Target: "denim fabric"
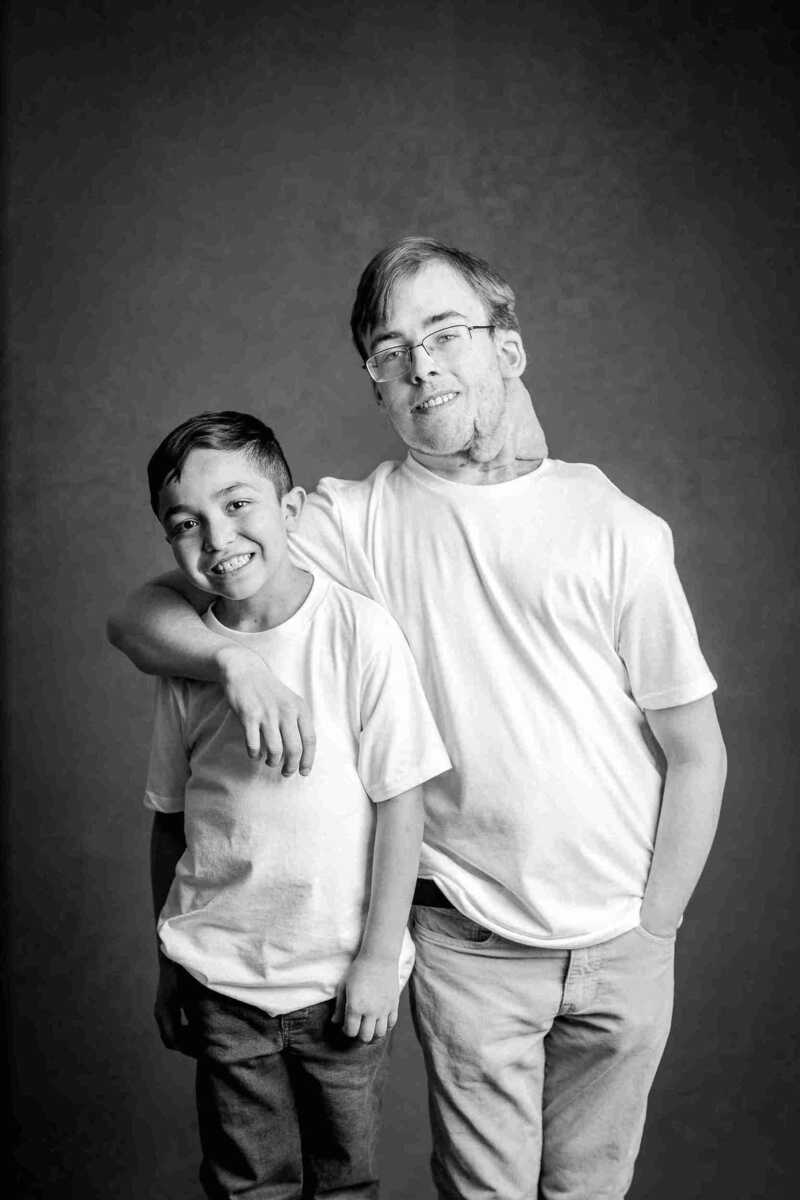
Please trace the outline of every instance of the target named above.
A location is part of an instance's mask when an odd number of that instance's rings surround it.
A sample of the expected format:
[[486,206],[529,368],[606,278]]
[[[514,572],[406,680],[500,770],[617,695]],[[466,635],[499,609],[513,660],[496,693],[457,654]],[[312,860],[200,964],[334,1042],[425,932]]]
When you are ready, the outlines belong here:
[[672,1013],[675,938],[657,938],[638,927],[608,942],[574,951],[531,948],[507,941],[453,910],[419,907],[413,910],[417,960],[411,983],[412,1012],[426,1062],[434,1148],[432,1166],[440,1200],[621,1200],[629,1188],[642,1133],[648,1094],[666,1042]]
[[331,1021],[332,1000],[272,1018],[261,1010],[208,989],[186,976],[184,1006],[197,1050],[196,1098],[202,1153],[200,1180],[210,1200],[244,1196],[252,1200],[330,1200],[378,1197],[377,1154],[381,1102],[388,1058],[388,1040],[367,1044],[347,1037]]

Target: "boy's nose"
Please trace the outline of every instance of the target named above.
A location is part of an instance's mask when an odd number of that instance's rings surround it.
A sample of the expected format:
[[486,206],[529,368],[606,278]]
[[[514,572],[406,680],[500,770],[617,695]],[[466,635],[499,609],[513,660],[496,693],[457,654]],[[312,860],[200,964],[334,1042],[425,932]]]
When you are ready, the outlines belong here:
[[204,537],[204,551],[211,552],[217,551],[225,547],[231,541],[234,532],[229,523],[223,520],[216,520],[218,521],[209,522],[206,526]]

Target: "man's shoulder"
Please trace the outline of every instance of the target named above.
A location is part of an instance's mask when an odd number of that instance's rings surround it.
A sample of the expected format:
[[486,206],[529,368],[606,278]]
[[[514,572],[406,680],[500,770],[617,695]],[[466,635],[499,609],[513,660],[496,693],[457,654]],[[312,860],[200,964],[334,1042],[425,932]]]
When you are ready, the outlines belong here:
[[347,479],[330,476],[325,476],[320,479],[312,494],[330,495],[343,500],[357,500],[362,497],[367,497],[380,488],[403,466],[402,461],[387,460],[380,463],[363,479]]
[[562,495],[580,508],[586,516],[590,515],[600,524],[622,530],[651,532],[657,528],[667,528],[666,523],[661,517],[623,491],[598,466],[586,463],[551,460],[552,478],[562,485]]

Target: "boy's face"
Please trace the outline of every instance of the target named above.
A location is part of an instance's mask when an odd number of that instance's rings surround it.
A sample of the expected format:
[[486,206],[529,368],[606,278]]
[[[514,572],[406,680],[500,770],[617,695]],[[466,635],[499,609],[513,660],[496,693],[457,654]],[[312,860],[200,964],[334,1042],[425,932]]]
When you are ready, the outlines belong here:
[[196,448],[187,455],[179,478],[173,478],[162,488],[159,498],[159,515],[178,566],[198,589],[237,601],[249,599],[266,586],[278,586],[291,568],[288,552],[287,531],[293,526],[303,506],[304,491],[296,487],[279,500],[272,482],[245,451]]

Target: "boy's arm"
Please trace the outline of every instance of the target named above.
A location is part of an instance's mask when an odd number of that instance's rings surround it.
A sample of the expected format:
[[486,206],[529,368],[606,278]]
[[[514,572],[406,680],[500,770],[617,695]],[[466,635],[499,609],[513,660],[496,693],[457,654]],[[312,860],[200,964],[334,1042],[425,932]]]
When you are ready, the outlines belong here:
[[343,1021],[344,1032],[365,1042],[383,1037],[396,1024],[399,999],[398,963],[416,879],[424,824],[422,788],[418,786],[377,805],[370,902],[360,949],[349,970],[338,998],[333,1021]]
[[[176,867],[186,847],[183,812],[155,812],[152,826],[150,852],[151,886],[154,916],[157,922],[173,881]],[[162,1041],[167,1048],[191,1054],[187,1026],[183,1021],[180,993],[180,974],[178,966],[164,955],[158,942],[159,978],[154,1013]]]
[[315,741],[313,723],[306,702],[279,681],[259,655],[211,632],[198,614],[209,604],[209,595],[191,587],[179,572],[172,572],[150,582],[131,594],[122,608],[108,619],[107,630],[110,643],[123,652],[141,670],[150,674],[179,676],[220,683],[231,707],[243,726],[247,752],[252,759],[264,756],[271,767],[283,763],[282,773],[288,776],[298,769],[305,776],[313,764]]
[[709,695],[693,703],[645,712],[648,722],[666,757],[667,771],[651,866],[639,920],[645,930],[659,936],[669,936],[675,932],[707,859],[717,827],[727,767],[726,752],[715,709],[713,698]]

